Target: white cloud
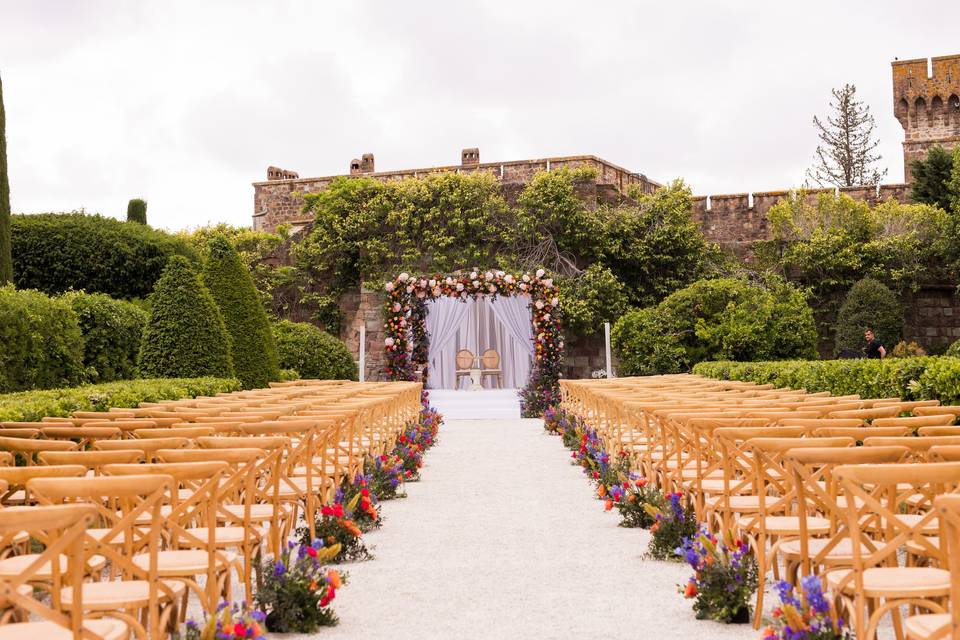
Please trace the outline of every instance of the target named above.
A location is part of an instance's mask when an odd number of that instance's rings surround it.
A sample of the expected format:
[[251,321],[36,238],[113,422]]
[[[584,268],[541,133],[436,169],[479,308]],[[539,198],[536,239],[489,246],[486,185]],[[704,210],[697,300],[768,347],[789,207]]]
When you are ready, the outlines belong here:
[[799,13],[792,4],[736,1],[646,5],[622,1],[597,4],[563,1],[488,2],[346,3],[236,1],[140,3],[0,0],[0,60],[5,89],[13,207],[25,212],[80,208],[120,217],[130,196],[149,199],[151,224],[174,229],[216,221],[250,224],[253,181],[262,179],[267,165],[279,165],[309,176],[344,172],[350,159],[374,151],[379,170],[457,163],[460,147],[480,146],[483,161],[593,153],[662,181],[681,175],[701,194],[784,188],[800,184],[817,142],[809,120],[825,108],[831,88],[852,81],[875,114],[891,181],[901,179],[901,128],[892,115],[890,60],[957,53],[955,26],[960,20],[960,5],[924,0],[904,11],[901,4],[808,2]]

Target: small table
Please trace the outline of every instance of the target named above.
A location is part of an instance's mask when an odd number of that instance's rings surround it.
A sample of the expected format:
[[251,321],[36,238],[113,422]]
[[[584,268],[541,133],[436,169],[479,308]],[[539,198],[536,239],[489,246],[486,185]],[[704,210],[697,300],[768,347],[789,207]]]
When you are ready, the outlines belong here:
[[483,389],[482,384],[482,373],[481,369],[477,368],[472,368],[470,371],[470,377],[471,383],[467,390],[472,391],[478,391]]

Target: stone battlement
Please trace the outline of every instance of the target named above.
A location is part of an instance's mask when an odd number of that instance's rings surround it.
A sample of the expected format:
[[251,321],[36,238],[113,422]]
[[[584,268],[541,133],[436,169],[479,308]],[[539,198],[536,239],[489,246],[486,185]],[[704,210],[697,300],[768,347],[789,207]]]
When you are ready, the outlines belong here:
[[536,173],[555,169],[593,166],[597,171],[596,185],[612,185],[619,193],[625,193],[628,186],[639,184],[644,193],[651,193],[662,185],[644,176],[592,155],[585,155],[484,163],[479,162],[479,150],[474,147],[461,151],[462,164],[377,172],[374,168],[373,154],[364,154],[363,160],[353,160],[350,165],[350,173],[323,177],[300,178],[293,172],[286,172],[296,177],[286,178],[273,177],[283,170],[270,167],[267,181],[255,182],[253,230],[273,232],[281,224],[288,223],[298,226],[310,222],[302,216],[303,194],[320,192],[327,188],[334,179],[352,176],[365,177],[386,181],[420,177],[440,173],[468,173],[487,172],[506,184],[524,184],[530,181]]

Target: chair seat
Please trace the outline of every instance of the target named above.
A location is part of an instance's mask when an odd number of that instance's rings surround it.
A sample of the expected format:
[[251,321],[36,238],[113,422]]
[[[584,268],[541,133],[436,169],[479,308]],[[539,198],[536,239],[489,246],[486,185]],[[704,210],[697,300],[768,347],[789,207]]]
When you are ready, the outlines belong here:
[[[108,610],[146,607],[149,603],[150,582],[142,580],[131,580],[129,581],[108,581],[84,583],[82,587],[82,602],[84,610]],[[181,597],[186,587],[182,582],[163,580],[162,583],[172,592],[174,600]],[[73,602],[73,592],[72,587],[64,587],[61,592],[61,600],[63,607],[69,609]],[[159,600],[164,602],[167,598],[165,594],[161,589],[158,593]]]
[[[26,554],[17,556],[13,556],[0,560],[0,577],[16,577],[20,575],[38,558],[40,554]],[[101,555],[92,555],[87,562],[88,571],[97,572],[103,569],[107,560]],[[52,580],[51,562],[47,561],[38,569],[31,573],[38,580]],[[66,556],[61,555],[59,564],[61,574],[66,573],[68,564]]]
[[[751,495],[736,495],[728,497],[718,496],[708,497],[705,502],[706,507],[727,508],[731,511],[740,512],[751,512],[759,510],[759,496]],[[726,504],[720,504],[721,500],[726,500]]]
[[[70,630],[50,621],[30,622],[0,625],[0,640],[22,640],[26,638],[41,638],[45,640],[71,640],[73,636]],[[128,637],[129,631],[126,623],[119,620],[107,618],[84,620],[83,627],[106,640],[120,640]]]
[[[853,554],[852,543],[849,538],[843,538],[824,556],[824,563],[829,564],[841,563],[846,564],[852,562]],[[781,554],[789,558],[799,558],[801,551],[800,540],[790,540],[782,543],[780,547]],[[814,538],[807,541],[809,555],[814,556],[822,551],[830,541],[828,538]],[[861,550],[865,554],[870,552],[869,548],[861,541]]]
[[[289,516],[289,509],[282,506],[277,510],[280,513],[275,513],[274,505],[270,504],[253,504],[250,509],[250,520],[259,522],[272,520],[277,516],[284,518]],[[218,520],[223,521],[242,521],[245,517],[245,505],[224,505],[218,513]],[[226,511],[232,518],[221,512]]]
[[[164,577],[178,577],[204,574],[207,572],[209,556],[205,550],[167,550],[161,551],[157,554],[159,576]],[[220,571],[236,561],[237,554],[229,552],[219,552],[218,555],[224,558],[216,561],[216,569]],[[133,563],[144,570],[148,569],[150,559],[149,554],[138,554],[131,559]]]
[[[950,572],[942,569],[925,567],[873,567],[865,570],[863,574],[863,594],[869,598],[923,597],[937,597],[949,595],[950,585]],[[826,578],[829,588],[835,591],[841,581],[849,575],[852,570],[842,569],[828,572]],[[855,582],[851,581],[844,586],[844,591],[849,594],[855,587]]]
[[[905,627],[908,639],[913,640],[925,640],[931,637],[938,631],[951,624],[951,614],[922,614],[908,617],[905,621]],[[941,636],[943,638],[949,638],[949,631]]]
[[[762,520],[767,534],[777,536],[798,535],[800,531],[800,519],[796,516],[767,516]],[[807,530],[812,535],[824,535],[830,533],[830,520],[820,517],[807,517]],[[738,524],[742,527],[754,531],[758,529],[756,516],[744,518]]]
[[[215,546],[220,547],[238,547],[248,540],[248,536],[246,530],[243,526],[229,526],[225,527],[217,527],[214,532]],[[206,527],[186,528],[188,533],[201,541],[205,544],[208,538],[209,529]],[[196,542],[181,536],[179,543],[183,545],[193,546]],[[266,536],[265,532],[261,530],[259,535]],[[256,538],[250,538],[250,542],[256,542]]]

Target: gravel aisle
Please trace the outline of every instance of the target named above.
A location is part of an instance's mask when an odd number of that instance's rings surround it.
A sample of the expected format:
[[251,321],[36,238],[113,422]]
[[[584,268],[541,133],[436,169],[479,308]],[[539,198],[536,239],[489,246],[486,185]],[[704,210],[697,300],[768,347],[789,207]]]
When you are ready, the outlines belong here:
[[544,434],[541,420],[449,420],[441,430],[441,443],[426,456],[422,482],[407,485],[408,498],[383,504],[384,528],[366,536],[368,544],[375,546],[375,561],[342,565],[350,574],[350,584],[338,592],[335,604],[341,625],[309,637],[324,638],[619,638],[756,638],[758,634],[746,625],[729,626],[694,619],[690,605],[674,588],[689,575],[683,565],[643,560],[648,533],[617,527],[618,516],[604,512],[578,468],[572,467],[559,438]]

